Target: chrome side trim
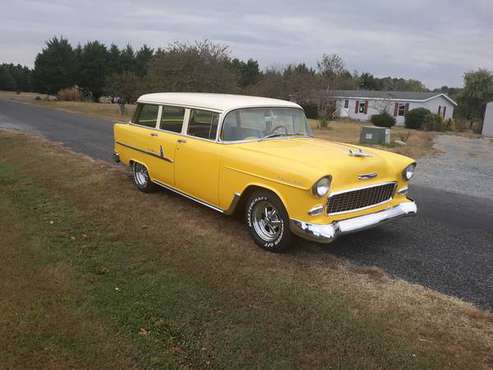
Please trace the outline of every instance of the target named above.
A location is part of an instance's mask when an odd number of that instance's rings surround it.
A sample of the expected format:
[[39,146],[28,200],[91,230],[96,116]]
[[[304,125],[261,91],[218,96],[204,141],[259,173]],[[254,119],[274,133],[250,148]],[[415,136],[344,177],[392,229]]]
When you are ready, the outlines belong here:
[[161,159],[170,163],[172,163],[175,161],[171,159],[164,156],[164,154],[162,150],[162,145],[161,147],[161,151],[160,155],[157,154],[150,151],[145,150],[140,148],[134,147],[127,144],[121,143],[123,142],[116,141],[116,144],[120,145],[133,150]]
[[333,241],[338,237],[342,235],[364,230],[374,227],[386,222],[402,217],[415,215],[417,212],[417,207],[415,203],[410,200],[393,207],[374,213],[362,216],[334,222],[329,224],[312,224],[294,219],[290,219],[290,230],[295,234],[305,239],[321,243],[329,243]]
[[164,188],[174,192],[187,198],[212,209],[221,213],[225,213],[225,211],[204,201],[200,199],[187,194],[175,188],[165,184],[157,180],[152,180],[152,182]]

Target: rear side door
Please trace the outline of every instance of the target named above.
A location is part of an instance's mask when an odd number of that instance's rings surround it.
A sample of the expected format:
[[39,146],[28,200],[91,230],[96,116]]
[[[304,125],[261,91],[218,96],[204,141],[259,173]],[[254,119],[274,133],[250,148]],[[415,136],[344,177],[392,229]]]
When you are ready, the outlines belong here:
[[158,165],[154,174],[154,179],[167,185],[174,186],[175,184],[175,174],[174,174],[176,162],[176,147],[178,139],[181,137],[186,110],[185,108],[181,107],[169,106],[165,105],[161,107],[161,113],[159,117],[159,121],[157,135],[155,138],[155,151],[158,153],[161,160]]
[[177,139],[175,174],[175,180],[176,188],[183,192],[209,204],[217,206],[219,204],[218,199],[219,169],[222,145],[216,142],[219,114],[215,112],[195,109],[190,109],[189,117],[185,135]]

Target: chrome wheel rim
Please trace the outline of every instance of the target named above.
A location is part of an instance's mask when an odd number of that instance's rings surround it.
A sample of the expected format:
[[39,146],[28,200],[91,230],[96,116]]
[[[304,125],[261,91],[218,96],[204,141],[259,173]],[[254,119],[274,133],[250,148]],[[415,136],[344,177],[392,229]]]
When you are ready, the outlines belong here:
[[139,164],[134,164],[134,177],[135,181],[139,186],[143,187],[147,185],[148,181],[148,175],[147,171],[145,167]]
[[283,226],[282,220],[277,209],[269,202],[265,200],[262,200],[255,205],[252,211],[252,223],[256,233],[263,240],[267,242],[271,242],[276,240],[281,235]]

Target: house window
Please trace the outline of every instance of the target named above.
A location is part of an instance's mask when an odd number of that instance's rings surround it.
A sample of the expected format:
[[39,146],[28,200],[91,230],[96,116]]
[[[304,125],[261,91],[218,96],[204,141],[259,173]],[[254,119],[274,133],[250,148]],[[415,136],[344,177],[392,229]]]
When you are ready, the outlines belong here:
[[345,109],[349,108],[349,101],[347,98],[344,102],[344,107]]
[[364,114],[366,113],[366,102],[361,102],[360,101],[359,106],[358,112]]
[[400,103],[398,109],[398,116],[405,116],[406,110],[406,104]]

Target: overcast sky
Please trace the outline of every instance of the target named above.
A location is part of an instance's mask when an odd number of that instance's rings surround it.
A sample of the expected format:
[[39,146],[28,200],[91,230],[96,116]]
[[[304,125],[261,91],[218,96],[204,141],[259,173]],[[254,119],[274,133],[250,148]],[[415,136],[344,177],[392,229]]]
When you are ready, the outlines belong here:
[[323,53],[337,53],[343,57],[349,70],[372,73],[378,76],[388,75],[419,79],[431,88],[443,86],[461,86],[464,72],[479,67],[493,69],[493,0],[446,1],[442,0],[415,0],[407,2],[398,2],[390,0],[303,0],[224,1],[220,0],[164,1],[151,0],[135,1],[113,0],[84,1],[64,0],[0,0],[0,62],[12,62],[33,66],[35,56],[44,45],[44,41],[55,35],[64,35],[74,45],[95,39],[123,46],[128,43],[137,48],[144,43],[154,47],[164,46],[173,41],[209,40],[230,46],[232,56],[246,59],[250,57],[258,60],[262,68],[301,62],[314,66]]

